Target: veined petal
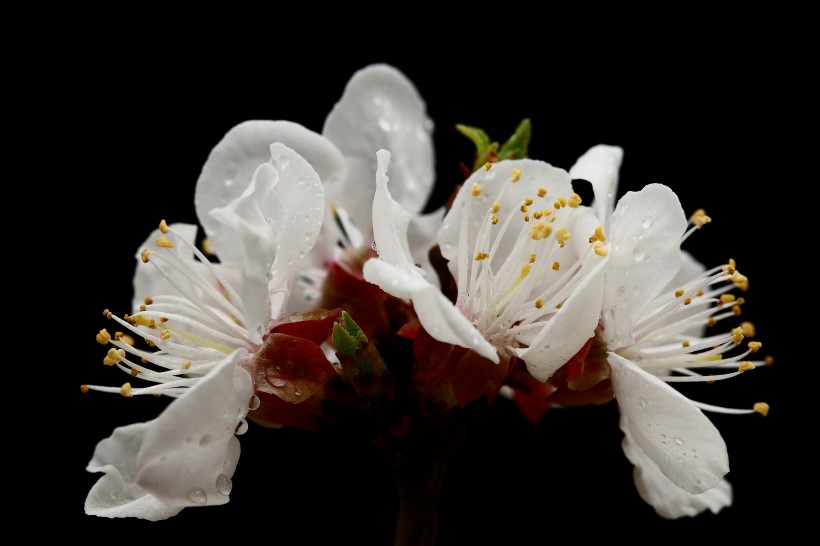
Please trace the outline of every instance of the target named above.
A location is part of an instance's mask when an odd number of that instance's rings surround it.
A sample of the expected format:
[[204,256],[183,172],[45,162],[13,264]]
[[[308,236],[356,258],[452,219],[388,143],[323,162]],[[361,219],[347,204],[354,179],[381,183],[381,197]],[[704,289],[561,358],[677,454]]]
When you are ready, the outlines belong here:
[[[481,168],[470,176],[461,187],[450,210],[445,217],[438,236],[442,254],[449,262],[448,266],[455,279],[459,279],[459,256],[462,251],[472,252],[483,224],[488,221],[488,211],[498,202],[498,227],[503,226],[510,215],[522,215],[520,208],[524,200],[537,198],[540,188],[546,190],[544,196],[550,203],[560,196],[567,198],[572,194],[571,178],[567,172],[541,161],[525,159],[521,160],[507,160],[492,164],[490,169]],[[530,225],[522,221],[513,229],[506,230],[498,247],[498,251],[494,259],[501,263],[514,246],[515,242]]]
[[154,422],[131,424],[115,429],[110,437],[98,442],[93,456],[87,467],[88,472],[103,472],[104,474],[92,487],[86,499],[85,506],[85,514],[111,518],[134,517],[154,521],[166,519],[175,515],[181,511],[182,507],[172,507],[163,503],[144,490],[135,482],[137,453],[142,445],[146,432]]
[[604,145],[596,145],[591,148],[577,160],[569,172],[572,179],[584,179],[591,183],[595,198],[592,206],[596,214],[600,218],[605,229],[609,229],[608,220],[612,214],[614,208],[620,168],[623,156],[623,151],[620,147]]
[[[583,263],[582,274],[584,278],[578,285],[555,316],[550,319],[526,349],[516,349],[516,353],[525,362],[530,373],[538,380],[544,382],[548,380],[554,372],[569,361],[595,333],[598,324],[603,293],[603,274],[607,261],[593,254]],[[588,268],[588,272],[583,269]]]
[[238,349],[227,357],[185,394],[172,402],[147,430],[137,458],[137,483],[145,490],[167,505],[176,507],[223,504],[229,501],[230,479],[234,472],[240,451],[239,443],[234,434],[237,424],[247,411],[249,400],[253,392],[251,376],[237,364],[246,352]]
[[688,493],[673,483],[663,474],[655,463],[634,441],[626,416],[622,415],[620,425],[624,435],[622,446],[629,461],[635,466],[634,475],[636,487],[642,499],[653,507],[660,516],[671,519],[687,516],[695,516],[708,509],[715,514],[732,503],[732,487],[726,479],[721,480],[717,486],[699,494]]
[[438,278],[430,261],[429,253],[433,246],[437,244],[437,237],[445,212],[444,206],[428,214],[416,216],[411,218],[408,230],[408,238],[409,246],[414,263],[427,273],[425,278],[432,284],[438,287]]
[[633,344],[632,329],[645,308],[676,275],[680,267],[680,240],[687,227],[687,221],[677,197],[668,187],[658,184],[650,184],[638,192],[629,192],[620,199],[608,227],[610,243],[609,263],[604,290],[603,312],[604,338],[610,348],[615,349]]
[[[396,200],[410,212],[419,212],[425,205],[432,187],[434,176],[434,156],[431,137],[432,125],[426,114],[425,105],[412,83],[399,71],[388,65],[378,64],[369,66],[355,73],[347,84],[343,95],[326,119],[323,132],[344,154],[348,169],[348,179],[342,192],[329,196],[329,202],[338,204],[347,210],[353,218],[369,218],[368,207],[375,189],[372,184],[372,173],[377,169],[373,154],[380,149],[392,149],[397,155],[392,167],[393,189]],[[359,224],[361,229],[367,233],[369,225]]]
[[134,295],[132,302],[132,311],[137,310],[144,302],[145,296],[168,295],[175,295],[179,293],[158,270],[152,267],[141,267],[141,254],[143,250],[155,248],[157,239],[162,236],[174,243],[173,251],[177,252],[181,259],[193,262],[193,254],[188,246],[177,240],[177,233],[189,243],[194,244],[197,228],[194,224],[176,223],[169,226],[176,232],[163,235],[158,228],[153,230],[146,240],[137,250],[135,256],[137,263],[133,281]]
[[298,124],[286,121],[273,121],[256,120],[244,122],[232,128],[213,149],[204,165],[196,186],[195,203],[198,217],[206,232],[213,247],[222,261],[242,261],[242,253],[234,237],[235,233],[225,230],[223,225],[209,214],[212,209],[224,207],[239,197],[248,186],[258,166],[269,161],[272,143],[279,142],[292,149],[309,163],[322,181],[329,188],[343,185],[346,169],[342,154],[328,139]]
[[718,485],[729,470],[728,456],[725,443],[717,429],[689,400],[665,383],[628,360],[614,353],[610,353],[608,359],[612,373],[612,388],[625,422],[623,427],[628,429],[635,446],[657,465],[661,473],[673,483],[688,493],[697,494],[710,490]]

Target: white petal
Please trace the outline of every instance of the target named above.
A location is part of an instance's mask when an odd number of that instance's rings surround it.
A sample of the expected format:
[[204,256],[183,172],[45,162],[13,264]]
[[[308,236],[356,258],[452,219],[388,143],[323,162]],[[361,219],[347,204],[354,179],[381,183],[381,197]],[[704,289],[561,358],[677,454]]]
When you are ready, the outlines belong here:
[[677,197],[668,187],[658,184],[650,184],[638,192],[629,192],[620,199],[612,216],[608,236],[610,240],[609,264],[604,289],[603,337],[612,350],[633,344],[632,328],[646,307],[675,276],[680,268],[680,239],[687,227],[687,221]]
[[[142,263],[141,252],[145,249],[156,249],[156,241],[161,235],[174,243],[174,251],[184,260],[193,262],[193,254],[187,245],[181,244],[176,235],[172,234],[163,235],[159,229],[154,229],[145,241],[137,250],[135,256],[137,263],[133,280],[134,292],[132,303],[132,311],[136,311],[143,304],[146,296],[171,295],[178,295],[179,293],[156,268],[149,264]],[[191,224],[175,223],[170,225],[184,240],[190,243],[195,243],[197,227]]]
[[620,168],[623,156],[623,150],[619,147],[604,145],[596,145],[590,149],[578,159],[569,172],[571,178],[587,180],[592,186],[595,198],[592,206],[596,214],[600,218],[605,229],[609,229],[609,219],[613,211],[617,189]]
[[326,138],[295,123],[284,121],[245,121],[232,128],[213,149],[204,165],[196,186],[195,203],[198,217],[221,261],[241,261],[242,257],[234,238],[235,233],[224,230],[222,225],[208,214],[212,209],[226,206],[241,195],[248,186],[257,167],[270,159],[270,144],[279,142],[292,149],[310,163],[322,181],[330,188],[340,186],[345,178],[345,164],[341,152]]
[[708,509],[713,513],[717,513],[723,508],[732,505],[732,487],[726,479],[721,480],[717,486],[702,493],[695,495],[687,492],[675,485],[662,473],[658,467],[634,441],[626,417],[622,415],[620,424],[625,436],[622,445],[624,451],[627,457],[634,466],[634,478],[637,489],[642,499],[653,507],[660,516],[671,519],[687,516],[695,516]]
[[[395,153],[396,159],[391,169],[395,199],[411,212],[419,212],[425,205],[432,187],[434,176],[434,159],[431,135],[431,124],[426,114],[425,105],[412,83],[399,71],[389,65],[371,65],[355,73],[347,85],[343,95],[326,119],[322,133],[343,152],[348,168],[348,179],[342,194],[334,194],[329,202],[342,206],[357,220],[370,218],[368,209],[373,194],[372,173],[376,170],[375,153],[380,149],[390,149]],[[361,229],[367,233],[369,226],[360,223]]]
[[624,428],[628,429],[635,446],[656,464],[665,477],[688,493],[697,494],[716,487],[729,470],[728,456],[725,443],[717,429],[689,400],[666,384],[628,360],[611,352],[607,360],[611,367],[613,392],[625,421]]
[[166,519],[177,514],[183,508],[168,506],[146,492],[135,483],[137,453],[142,445],[145,435],[152,422],[147,423],[138,423],[115,429],[110,437],[99,442],[92,458],[87,467],[88,472],[103,472],[104,474],[91,488],[85,502],[85,514],[111,518],[135,517],[152,521]]
[[171,506],[217,505],[228,502],[229,497],[219,484],[233,475],[239,455],[239,442],[233,433],[241,417],[247,412],[249,399],[252,394],[252,381],[248,372],[236,365],[246,352],[240,349],[229,355],[185,394],[171,403],[146,432],[143,444],[137,459],[137,483],[161,501]]
[[472,324],[440,291],[415,272],[400,269],[382,260],[370,259],[365,263],[363,271],[365,280],[377,285],[385,291],[395,296],[412,300],[416,314],[427,332],[434,338],[445,343],[449,343],[470,349],[498,364],[499,358],[495,349],[478,331]]
[[[505,160],[492,165],[491,170],[479,169],[464,182],[443,222],[438,238],[442,254],[449,262],[448,267],[457,280],[462,228],[467,228],[466,247],[468,253],[472,253],[480,227],[488,220],[488,212],[495,201],[499,201],[499,227],[510,214],[521,214],[519,208],[526,198],[537,199],[538,189],[542,187],[548,190],[546,203],[551,203],[559,196],[568,197],[572,192],[571,180],[567,172],[541,161],[525,160]],[[513,247],[515,241],[528,226],[522,221],[519,229],[508,229],[493,260],[502,263],[506,255]],[[520,179],[514,183],[510,182],[514,169],[520,170]],[[481,193],[477,196],[472,195],[473,183],[481,187]],[[465,227],[462,219],[465,213],[468,217]],[[538,209],[540,204],[536,201],[532,209]]]
[[[270,163],[264,163],[257,168],[251,183],[243,194],[224,207],[213,209],[210,215],[222,224],[225,230],[234,233],[235,253],[241,256],[245,275],[242,294],[252,333],[270,318],[277,318],[289,289],[293,275],[308,264],[308,256],[319,235],[324,211],[324,194],[321,182],[316,172],[299,154],[283,145],[277,143],[270,145]],[[271,300],[270,309],[266,296],[268,291],[280,296]]]
[[582,274],[586,276],[578,285],[555,316],[551,318],[526,349],[516,349],[518,356],[524,360],[530,373],[538,380],[544,382],[548,380],[554,372],[570,360],[594,334],[599,321],[603,290],[603,275],[606,265],[606,259],[592,254],[584,264]]
[[408,231],[408,238],[409,246],[413,261],[427,273],[426,278],[431,284],[438,286],[438,278],[430,261],[429,252],[437,243],[438,232],[441,226],[445,211],[444,206],[437,210],[428,214],[416,216],[411,218]]

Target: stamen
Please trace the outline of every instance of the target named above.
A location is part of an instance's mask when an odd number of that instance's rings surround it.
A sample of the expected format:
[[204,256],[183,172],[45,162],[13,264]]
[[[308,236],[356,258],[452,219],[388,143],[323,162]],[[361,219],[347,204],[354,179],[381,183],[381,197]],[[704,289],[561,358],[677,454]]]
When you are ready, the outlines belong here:
[[480,252],[478,253],[477,253],[474,259],[477,261],[481,261],[486,259],[489,258],[489,254],[485,252]]
[[556,235],[556,239],[560,247],[564,247],[567,241],[570,237],[570,233],[566,228],[562,227],[557,230]]
[[548,192],[547,188],[539,187],[537,193],[538,197],[539,197],[543,198]]
[[174,243],[168,239],[164,237],[160,237],[156,239],[156,245],[161,248],[174,248]]
[[492,167],[492,165],[490,162],[486,162],[484,166],[485,171],[489,171]]
[[738,327],[731,330],[732,337],[733,341],[736,345],[741,343],[744,338],[744,331],[742,327]]
[[690,223],[694,224],[698,230],[706,224],[711,222],[711,218],[706,214],[704,209],[697,209],[690,218]]
[[[512,170],[512,174],[509,180],[512,183],[518,182],[520,179],[521,175],[521,171],[517,168],[513,168]],[[486,169],[489,170],[489,167],[485,166]]]
[[165,220],[163,219],[162,219],[159,224],[159,229],[162,234],[168,234],[170,230]]
[[758,352],[761,347],[762,347],[762,343],[757,341],[753,341],[748,343],[748,347],[751,352],[754,353]]
[[491,223],[494,225],[498,224],[499,220],[498,216],[494,214],[493,214],[491,218]]
[[522,204],[520,207],[520,211],[523,213],[524,213],[528,212],[528,208],[526,204]]
[[102,345],[106,345],[111,339],[110,335],[105,328],[100,330],[96,337],[97,342]]
[[755,412],[760,414],[764,416],[767,416],[769,411],[769,405],[765,402],[758,402],[754,404],[753,408]]
[[103,312],[103,316],[108,319],[110,319],[112,318],[113,314],[109,309],[105,309]]
[[748,278],[744,275],[742,275],[739,271],[735,271],[732,277],[732,281],[734,285],[744,292],[748,290],[749,286],[749,282]]
[[774,361],[774,357],[770,355],[768,355],[764,358],[764,362],[766,366],[770,366],[773,365]]
[[677,291],[676,289],[675,296],[676,298],[680,298],[686,292],[682,289],[678,289]]
[[534,305],[537,309],[541,309],[543,306],[543,301],[541,298],[537,298],[534,304]]
[[150,259],[149,257],[152,253],[149,249],[145,249],[141,252],[140,256],[143,263],[149,263]]
[[212,256],[214,256],[216,253],[213,247],[213,246],[208,238],[204,238],[201,243],[202,251],[206,254]]
[[133,396],[132,392],[132,388],[130,383],[126,382],[122,386],[120,390],[121,395],[125,397],[131,397]]
[[492,206],[491,211],[494,214],[499,212],[500,208],[500,203],[499,201],[495,201]]
[[725,305],[726,304],[734,302],[736,299],[734,295],[730,294],[722,294],[720,297],[720,303]]
[[607,256],[608,254],[608,248],[599,242],[595,242],[593,246],[594,251],[597,255],[602,256]]
[[536,261],[537,257],[537,255],[533,253],[533,254],[530,255],[529,263],[533,263]]
[[682,345],[683,348],[687,348],[690,347],[691,344],[690,341],[683,341],[681,345]]
[[103,363],[108,366],[112,366],[117,363],[121,361],[126,355],[124,349],[117,349],[111,348],[104,359]]
[[755,369],[755,365],[752,362],[748,361],[742,361],[739,366],[738,371],[741,372],[749,371]]
[[482,189],[482,188],[478,183],[474,182],[471,189],[471,193],[473,197],[477,197],[481,195]]
[[87,394],[89,391],[90,390],[88,385],[81,385],[80,387],[81,391],[83,394]]
[[582,199],[581,196],[576,193],[571,193],[568,202],[568,206],[571,208],[578,208],[581,203],[582,203]]
[[540,221],[529,228],[530,237],[534,240],[541,240],[546,238],[550,236],[552,232],[552,227],[547,223],[543,221]]
[[554,271],[558,271],[560,268],[560,263],[557,261],[556,261],[552,264],[552,268]]
[[191,367],[192,363],[192,361],[190,360],[184,360],[180,366],[180,369],[185,370],[189,369]]

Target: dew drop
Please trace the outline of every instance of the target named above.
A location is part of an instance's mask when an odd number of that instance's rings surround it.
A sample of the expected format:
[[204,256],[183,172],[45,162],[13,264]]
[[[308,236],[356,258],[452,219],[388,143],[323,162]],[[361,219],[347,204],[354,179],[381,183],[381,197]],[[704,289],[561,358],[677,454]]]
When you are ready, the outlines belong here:
[[255,395],[252,395],[249,401],[249,409],[251,410],[255,410],[259,408],[261,404],[261,401],[259,397]]
[[211,434],[204,434],[199,440],[199,445],[202,446],[206,446],[212,442],[213,438]]
[[249,427],[248,428],[248,423],[243,418],[237,425],[235,431],[234,430],[235,435],[239,436],[244,435],[247,431]]
[[684,442],[681,438],[676,438],[678,437],[674,438],[675,443],[679,446],[681,446],[685,443]]
[[683,464],[684,460],[680,457],[677,458],[677,463],[679,464]]
[[642,261],[646,257],[645,250],[641,247],[636,247],[633,252],[633,256],[636,261]]
[[312,237],[312,233],[310,232],[305,232],[304,237],[305,241],[309,241]]
[[116,492],[118,491],[111,491],[110,494],[111,499],[113,500],[117,500],[119,496],[120,495]]
[[647,215],[642,218],[641,222],[641,226],[646,229],[647,228],[648,228],[653,224],[654,220],[651,215]]
[[639,406],[640,408],[644,408],[646,407],[648,403],[646,399],[645,398],[641,398],[639,401]]
[[199,504],[203,504],[207,502],[207,494],[205,490],[199,487],[192,487],[188,490],[187,495],[190,501]]
[[216,480],[216,486],[217,492],[224,496],[228,496],[232,489],[232,480],[228,475],[224,474],[220,474]]

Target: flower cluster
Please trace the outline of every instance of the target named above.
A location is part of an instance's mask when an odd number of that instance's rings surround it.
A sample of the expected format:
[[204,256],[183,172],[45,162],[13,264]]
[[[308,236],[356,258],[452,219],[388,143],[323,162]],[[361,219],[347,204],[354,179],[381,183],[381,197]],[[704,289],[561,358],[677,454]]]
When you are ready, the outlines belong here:
[[[525,418],[537,422],[550,407],[618,402],[625,455],[634,466],[637,491],[664,518],[691,516],[732,504],[727,446],[705,412],[767,414],[768,406],[761,402],[747,409],[717,407],[686,398],[671,383],[725,380],[765,364],[751,322],[718,326],[739,316],[748,280],[731,260],[707,269],[680,247],[689,236],[711,220],[702,209],[687,218],[673,190],[654,183],[615,201],[622,149],[600,145],[586,151],[568,171],[528,157],[529,121],[501,146],[477,128],[458,127],[477,144],[476,162],[446,208],[422,215],[435,180],[431,123],[414,85],[392,66],[374,65],[355,73],[319,134],[291,121],[249,121],[232,128],[210,153],[197,182],[193,200],[205,238],[197,245],[197,225],[161,222],[137,252],[133,307],[127,315],[103,311],[110,324],[95,336],[107,349],[103,362],[129,375],[121,386],[83,385],[81,390],[117,393],[127,397],[150,394],[174,399],[156,420],[120,427],[98,444],[87,470],[103,474],[87,495],[88,515],[164,520],[186,507],[228,503],[247,419],[265,427],[341,427],[371,443],[400,475],[414,458],[414,468],[433,469],[453,450],[452,417],[477,398],[512,398]],[[595,199],[587,206],[572,186],[580,180],[591,184]]]

